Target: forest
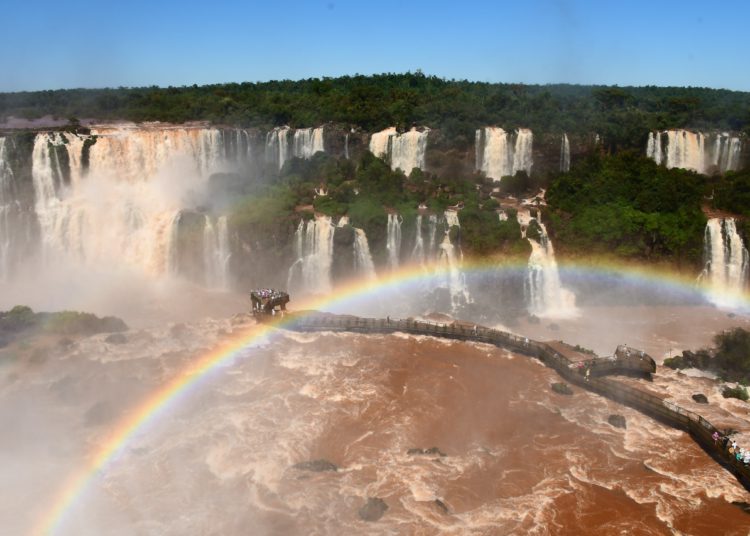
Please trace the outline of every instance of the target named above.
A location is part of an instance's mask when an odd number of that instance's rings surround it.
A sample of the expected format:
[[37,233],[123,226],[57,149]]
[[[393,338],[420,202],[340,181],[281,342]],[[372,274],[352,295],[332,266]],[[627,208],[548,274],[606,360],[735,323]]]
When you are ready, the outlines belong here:
[[482,124],[515,127],[522,125],[533,130],[578,133],[598,132],[612,149],[642,147],[648,131],[669,128],[722,129],[750,133],[750,93],[706,88],[504,84],[442,79],[418,71],[414,73],[346,76],[334,78],[217,84],[201,86],[48,90],[31,92],[0,93],[0,118],[16,117],[32,119],[50,115],[61,118],[171,122],[206,121],[219,125],[267,128],[282,125],[297,127],[317,126],[330,121],[374,131],[393,125],[402,128],[417,124],[440,129],[454,145],[467,147],[473,143],[475,129]]

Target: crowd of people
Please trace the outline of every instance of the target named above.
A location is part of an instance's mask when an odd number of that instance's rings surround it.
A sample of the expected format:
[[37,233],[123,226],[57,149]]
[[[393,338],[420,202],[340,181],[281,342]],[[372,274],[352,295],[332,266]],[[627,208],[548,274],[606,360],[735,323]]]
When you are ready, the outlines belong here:
[[727,450],[730,455],[734,456],[737,461],[749,466],[750,466],[750,449],[746,449],[738,446],[737,442],[726,435],[722,435],[715,431],[712,436],[712,437],[717,445],[721,441],[722,446]]
[[253,292],[257,295],[256,296],[262,299],[274,299],[283,297],[285,293],[281,291],[273,289],[266,288],[262,289],[258,289]]

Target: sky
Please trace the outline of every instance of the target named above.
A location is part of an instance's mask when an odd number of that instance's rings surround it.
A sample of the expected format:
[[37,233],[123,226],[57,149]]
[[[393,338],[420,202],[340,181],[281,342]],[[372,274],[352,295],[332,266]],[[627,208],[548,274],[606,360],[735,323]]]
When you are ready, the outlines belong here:
[[422,70],[427,75],[490,82],[700,86],[750,91],[750,46],[746,40],[750,9],[750,0],[713,2],[686,0],[519,0],[511,1],[333,0],[229,1],[54,0],[3,0],[0,10],[0,92],[81,87],[158,86],[273,80]]

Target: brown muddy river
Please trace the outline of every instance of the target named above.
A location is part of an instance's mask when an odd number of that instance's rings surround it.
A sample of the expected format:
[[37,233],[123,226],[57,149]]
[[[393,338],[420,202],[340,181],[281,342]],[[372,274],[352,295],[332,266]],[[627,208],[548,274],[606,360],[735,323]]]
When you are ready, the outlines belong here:
[[[403,335],[299,334],[280,332],[205,378],[145,427],[89,486],[58,528],[61,535],[200,534],[597,534],[748,534],[750,516],[731,502],[750,502],[750,495],[684,433],[658,423],[636,411],[576,388],[572,398],[555,394],[548,386],[559,377],[534,360],[490,346]],[[82,466],[116,424],[146,396],[219,341],[232,327],[228,320],[195,322],[182,329],[128,332],[126,344],[108,344],[98,335],[65,350],[50,346],[45,359],[6,361],[0,371],[0,452],[0,522],[4,534],[26,534],[48,513],[66,477]],[[619,341],[639,345],[659,357],[670,349],[707,344],[714,329],[747,323],[706,307],[585,311],[583,318],[558,325],[518,325],[515,330],[540,338],[564,338],[604,353]],[[681,400],[697,389],[709,396],[711,412],[732,412],[747,423],[747,403],[719,401],[715,382],[659,369],[653,386]],[[357,513],[369,496],[381,498],[389,507],[378,521],[362,521]],[[293,468],[296,463],[323,458],[338,466],[338,471],[314,472]],[[614,428],[606,420],[611,413],[625,416],[627,429]],[[408,454],[408,449],[432,447],[445,454]],[[627,327],[639,327],[636,338],[621,340]]]

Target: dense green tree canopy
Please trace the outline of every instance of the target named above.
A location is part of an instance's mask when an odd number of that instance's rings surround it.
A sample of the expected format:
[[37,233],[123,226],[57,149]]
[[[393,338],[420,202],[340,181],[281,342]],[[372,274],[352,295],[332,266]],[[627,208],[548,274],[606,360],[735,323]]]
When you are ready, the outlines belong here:
[[404,128],[414,123],[444,130],[453,143],[469,145],[473,140],[474,129],[482,125],[523,126],[542,131],[599,132],[611,147],[642,147],[648,130],[670,128],[716,128],[750,132],[750,93],[699,88],[497,84],[444,79],[418,73],[361,75],[294,81],[287,80],[256,83],[234,83],[200,86],[56,90],[0,94],[0,117],[12,116],[30,118],[45,116],[177,122],[204,120],[227,125],[268,127],[286,124],[296,127],[316,126],[331,120],[372,131],[395,125]]
[[547,195],[551,210],[552,229],[567,251],[608,254],[639,259],[669,258],[694,264],[699,263],[702,256],[703,235],[706,219],[701,209],[706,188],[706,178],[695,173],[679,169],[668,169],[634,152],[624,152],[613,156],[593,155],[573,168],[570,173],[562,174],[553,180]]

